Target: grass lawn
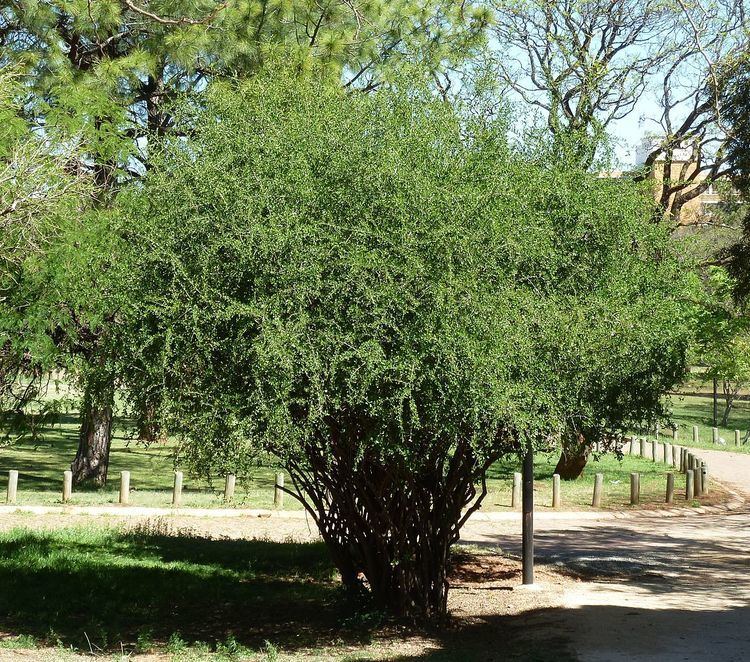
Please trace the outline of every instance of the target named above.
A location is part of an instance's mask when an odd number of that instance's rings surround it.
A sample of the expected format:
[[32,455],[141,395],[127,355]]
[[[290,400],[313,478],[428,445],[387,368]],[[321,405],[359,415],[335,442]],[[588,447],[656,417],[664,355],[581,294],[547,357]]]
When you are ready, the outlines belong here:
[[[263,659],[273,647],[264,643],[282,641],[288,646],[317,646],[334,632],[340,637],[348,634],[339,627],[347,618],[335,573],[322,543],[276,543],[253,540],[222,540],[89,526],[43,532],[17,528],[0,535],[0,631],[16,635],[0,641],[0,659],[4,648],[29,648],[37,644],[89,652],[148,652],[154,649],[173,654],[175,659],[201,659],[203,653],[213,652],[226,659],[242,659],[255,651]],[[357,642],[368,633],[358,626],[349,637]]]
[[[16,528],[0,534],[0,660],[17,648],[25,659],[64,660],[80,652],[116,660],[141,659],[186,662],[190,660],[233,661],[245,660],[326,661],[430,659],[439,662],[485,658],[488,651],[503,650],[503,659],[566,662],[574,659],[563,637],[545,638],[530,635],[523,615],[540,603],[538,599],[512,590],[520,581],[520,564],[488,549],[456,548],[452,574],[451,608],[460,613],[440,628],[419,628],[389,621],[366,604],[354,604],[346,598],[323,544],[248,540],[213,539],[185,531],[87,526],[43,531]],[[540,567],[540,578],[558,582],[560,577]]]
[[[605,454],[590,459],[581,477],[574,481],[561,481],[562,509],[590,510],[596,472],[604,474],[602,507],[610,509],[637,508],[645,505],[664,506],[666,487],[666,472],[675,470],[662,463],[636,457],[625,456],[619,461],[613,454]],[[507,460],[496,463],[489,471],[488,494],[482,509],[486,511],[508,509],[511,503],[512,475],[514,471],[520,471],[517,461]],[[558,456],[538,454],[535,461],[535,506],[540,510],[551,510],[552,494],[552,477]],[[630,473],[641,473],[641,506],[630,506]],[[684,495],[685,477],[677,471],[675,477],[675,503],[680,504],[680,494]]]
[[[100,505],[117,503],[119,494],[119,473],[125,469],[131,472],[130,505],[138,506],[167,507],[171,505],[171,492],[174,478],[176,445],[172,443],[155,443],[148,447],[124,436],[124,425],[115,430],[111,453],[108,485],[102,490],[83,487],[75,489],[70,504],[75,505]],[[20,442],[0,449],[0,488],[4,490],[7,483],[7,472],[12,469],[19,470],[18,505],[48,505],[61,503],[63,471],[69,468],[78,446],[78,421],[76,415],[64,415],[59,425],[45,432],[43,443]],[[271,467],[258,467],[250,476],[238,477],[235,496],[229,507],[272,508],[275,469]],[[211,484],[207,480],[193,477],[185,473],[182,503],[184,507],[218,508],[227,506],[223,500],[223,479],[217,479]],[[290,497],[285,497],[285,509],[301,509],[300,505]]]
[[[750,427],[750,401],[737,401],[729,418],[727,427],[719,426],[719,436],[725,440],[726,445],[714,445],[712,439],[713,413],[713,404],[712,397],[705,397],[673,395],[671,399],[674,421],[678,427],[679,442],[683,445],[687,445],[735,452],[750,453],[750,443],[738,447],[734,445],[734,429],[740,429],[742,439]],[[692,429],[696,424],[699,428],[699,443],[694,445]],[[722,412],[720,399],[719,419]],[[669,437],[669,430],[664,436]],[[653,434],[648,437],[653,439]]]
[[[119,471],[131,471],[130,505],[170,507],[176,446],[171,443],[157,443],[146,447],[124,437],[122,432],[116,432],[112,447],[109,483],[105,489],[77,488],[70,503],[74,505],[104,505],[118,503]],[[62,474],[75,454],[77,446],[77,417],[69,415],[62,418],[61,424],[45,434],[43,444],[19,443],[0,449],[0,500],[6,487],[8,469],[19,470],[18,505],[51,505],[61,503]],[[595,472],[605,473],[603,508],[628,508],[630,472],[641,472],[642,503],[663,504],[664,498],[666,465],[637,458],[626,457],[620,462],[611,454],[592,459],[580,480],[562,483],[562,508],[567,509],[590,509]],[[251,476],[238,477],[236,496],[230,507],[260,508],[269,509],[273,507],[274,467],[257,467]],[[486,511],[510,510],[513,472],[520,470],[517,458],[509,458],[491,467],[488,483],[489,492],[482,509]],[[182,507],[220,508],[228,505],[223,502],[223,481],[220,477],[213,483],[186,475]],[[536,504],[543,510],[551,507],[552,475],[557,459],[556,455],[539,454],[536,458]],[[300,504],[287,495],[284,509],[301,509]],[[676,475],[676,491],[684,490],[684,477]]]

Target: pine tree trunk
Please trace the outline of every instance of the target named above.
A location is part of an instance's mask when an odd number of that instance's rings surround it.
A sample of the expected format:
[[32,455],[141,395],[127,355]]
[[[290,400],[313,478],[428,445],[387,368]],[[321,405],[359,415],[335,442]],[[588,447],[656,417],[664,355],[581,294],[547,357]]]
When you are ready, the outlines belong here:
[[93,397],[88,386],[82,404],[78,451],[71,465],[74,484],[80,484],[87,481],[91,481],[97,485],[102,486],[106,484],[109,461],[113,416],[112,399],[109,394],[102,398]]

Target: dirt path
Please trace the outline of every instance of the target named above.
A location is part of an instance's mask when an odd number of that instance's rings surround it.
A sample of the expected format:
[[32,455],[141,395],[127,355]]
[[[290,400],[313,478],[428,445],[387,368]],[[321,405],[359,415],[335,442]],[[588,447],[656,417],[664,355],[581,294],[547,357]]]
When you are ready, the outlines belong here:
[[[683,517],[665,518],[645,515],[634,519],[575,522],[547,521],[538,522],[536,540],[537,560],[543,564],[560,564],[582,574],[588,580],[566,587],[561,607],[537,613],[535,628],[564,635],[579,658],[584,661],[677,660],[717,660],[724,662],[750,660],[750,507],[731,513],[709,513]],[[750,497],[750,459],[749,455],[700,449],[700,455],[708,464],[711,475]],[[474,523],[464,531],[464,541],[498,546],[511,553],[519,552],[519,530],[500,530],[490,524]]]

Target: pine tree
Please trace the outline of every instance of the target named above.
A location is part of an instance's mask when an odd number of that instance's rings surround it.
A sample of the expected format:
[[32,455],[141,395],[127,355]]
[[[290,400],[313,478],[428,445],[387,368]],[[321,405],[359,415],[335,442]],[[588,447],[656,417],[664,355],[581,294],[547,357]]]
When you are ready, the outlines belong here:
[[[444,0],[332,0],[324,4],[307,0],[39,0],[11,0],[0,12],[0,66],[12,64],[24,72],[25,111],[30,122],[44,130],[60,130],[84,147],[78,154],[78,167],[91,173],[99,206],[105,210],[122,187],[148,170],[148,140],[170,132],[174,123],[168,107],[176,98],[199,91],[217,77],[248,77],[280,58],[293,61],[301,70],[319,66],[349,89],[368,91],[387,82],[389,69],[405,59],[420,63],[432,76],[442,76],[480,45],[489,16],[479,3],[455,3]],[[58,339],[72,369],[77,365],[84,381],[79,452],[72,466],[76,483],[89,479],[105,483],[111,433],[115,375],[110,374],[104,327],[95,333],[69,300],[50,302],[50,306],[70,310],[68,323],[46,331]],[[153,403],[140,401],[138,407],[152,412]],[[97,315],[97,324],[106,323],[107,315]]]

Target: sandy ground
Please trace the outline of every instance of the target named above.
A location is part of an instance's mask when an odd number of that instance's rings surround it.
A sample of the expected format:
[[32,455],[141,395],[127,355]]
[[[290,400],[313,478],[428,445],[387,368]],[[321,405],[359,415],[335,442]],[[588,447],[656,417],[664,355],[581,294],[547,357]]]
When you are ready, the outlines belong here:
[[[485,653],[456,659],[504,660],[503,638],[507,636],[509,616],[517,633],[526,633],[529,654],[514,659],[537,659],[531,651],[559,647],[562,659],[605,661],[750,660],[750,507],[728,512],[693,513],[671,518],[648,512],[630,518],[541,518],[536,526],[537,589],[519,589],[518,563],[493,555],[460,568],[453,582],[451,609],[460,624],[460,633],[448,633],[454,638],[486,642]],[[171,515],[155,525],[191,530],[213,536],[266,538],[272,540],[305,540],[317,536],[312,524],[303,518],[199,518]],[[520,550],[520,518],[500,521],[471,520],[463,530],[462,543],[515,556]],[[711,476],[750,498],[750,455],[701,450],[700,455],[708,462]],[[413,638],[380,647],[371,659],[450,659],[436,655],[448,645],[448,637]],[[14,526],[55,527],[92,522],[91,516],[79,515],[5,513],[0,520],[0,530]],[[1,660],[56,659],[54,651],[1,651]],[[118,521],[118,517],[97,518],[98,522]],[[129,525],[142,525],[142,520],[129,519]]]

